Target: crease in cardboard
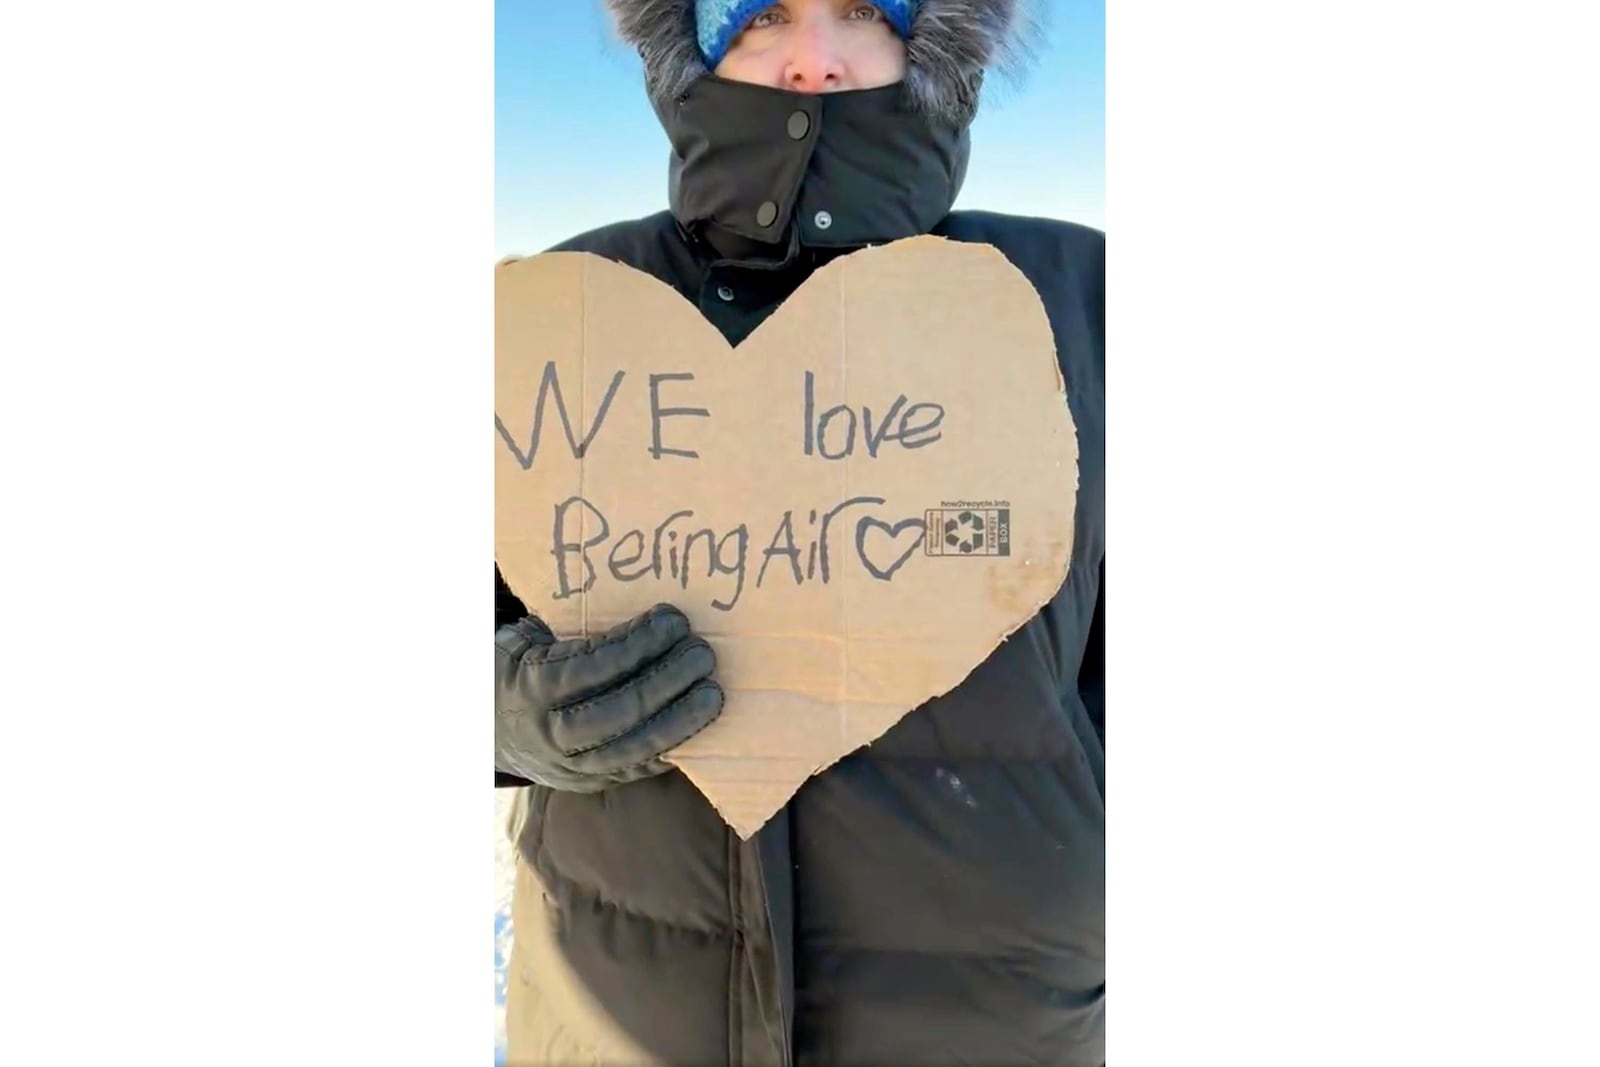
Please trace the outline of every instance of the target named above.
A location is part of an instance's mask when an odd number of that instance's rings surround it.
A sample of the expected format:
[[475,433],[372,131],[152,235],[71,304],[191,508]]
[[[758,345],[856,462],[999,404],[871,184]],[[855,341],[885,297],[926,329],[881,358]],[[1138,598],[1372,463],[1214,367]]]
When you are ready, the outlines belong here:
[[[589,363],[587,357],[589,350],[589,312],[590,260],[586,257],[581,263],[579,306],[580,330],[580,350],[583,356],[579,378],[579,409],[586,426],[595,426],[594,416],[590,413],[587,401],[588,393]],[[587,597],[581,597],[580,601],[582,612],[581,632],[585,635],[590,634]],[[586,509],[579,512],[579,534],[581,542],[587,542],[587,528],[588,516]],[[585,477],[587,464],[580,462],[578,466],[578,496],[585,498]]]
[[[852,264],[847,259],[836,274],[840,328],[839,365],[840,393],[853,411],[856,402],[849,389],[848,359],[849,351],[849,320],[847,298],[850,288],[846,283],[847,276],[857,264]],[[849,585],[841,584],[839,593],[841,606],[843,638],[840,648],[843,678],[846,688],[850,677],[850,653],[854,637],[850,624],[849,601]],[[848,709],[841,703],[837,711],[838,746],[843,747],[849,742]],[[850,464],[846,462],[839,466],[842,483],[840,500],[852,499],[849,489]],[[821,768],[813,768],[811,774],[817,773]]]
[[[496,512],[496,558],[510,588],[560,635],[598,632],[660,601],[676,603],[715,649],[727,703],[719,720],[669,755],[743,839],[752,836],[807,780],[880,736],[909,711],[952,689],[1053,597],[1068,575],[1076,490],[1076,439],[1048,317],[1028,281],[993,247],[922,237],[857,252],[823,267],[734,351],[686,298],[653,277],[590,254],[552,253],[500,265],[496,272],[496,420]],[[575,370],[581,382],[575,429],[550,416]],[[820,526],[816,511],[857,495],[877,502]],[[563,552],[562,506],[576,491],[577,550]],[[540,404],[549,409],[522,465],[510,442],[539,424]],[[960,520],[962,539],[947,549],[932,526]],[[909,435],[907,414],[938,411],[933,426]],[[786,530],[796,555],[770,553]],[[720,547],[742,529],[731,563]],[[616,395],[590,409],[609,381]],[[667,515],[688,514],[681,531]]]

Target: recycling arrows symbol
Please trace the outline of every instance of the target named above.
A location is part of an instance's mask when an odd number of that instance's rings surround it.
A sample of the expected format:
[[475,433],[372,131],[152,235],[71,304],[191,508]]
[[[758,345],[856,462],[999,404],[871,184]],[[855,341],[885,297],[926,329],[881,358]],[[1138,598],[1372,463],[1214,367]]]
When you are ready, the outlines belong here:
[[[946,519],[944,523],[944,539],[946,544],[965,554],[969,554],[982,546],[984,542],[984,522],[981,516],[967,510],[952,518]],[[964,528],[969,531],[966,536],[961,535]]]

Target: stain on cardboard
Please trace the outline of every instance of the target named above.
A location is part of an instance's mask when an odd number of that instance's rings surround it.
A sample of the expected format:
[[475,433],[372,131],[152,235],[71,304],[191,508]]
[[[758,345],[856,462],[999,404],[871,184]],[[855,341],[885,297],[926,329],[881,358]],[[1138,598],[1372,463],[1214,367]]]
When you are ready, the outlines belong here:
[[952,689],[1055,594],[1068,575],[1077,482],[1077,442],[1044,308],[1028,280],[991,246],[920,237],[852,253],[818,271],[734,352],[690,302],[646,274],[586,253],[549,253],[496,267],[495,557],[510,588],[562,637],[599,632],[663,600],[677,605],[715,648],[727,706],[717,722],[669,755],[742,838],[751,837],[812,776],[871,742],[919,705]]

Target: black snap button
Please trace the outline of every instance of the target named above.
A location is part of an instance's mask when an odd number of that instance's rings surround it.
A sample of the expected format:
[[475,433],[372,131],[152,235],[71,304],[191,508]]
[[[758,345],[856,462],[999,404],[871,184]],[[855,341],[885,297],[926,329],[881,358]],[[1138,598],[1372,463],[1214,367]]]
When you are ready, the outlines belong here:
[[736,295],[730,287],[724,285],[717,288],[717,294],[719,298],[725,302],[732,302]]
[[775,202],[769,201],[761,204],[758,209],[756,216],[757,224],[763,227],[771,226],[777,218],[778,208]]
[[797,141],[804,139],[809,131],[811,121],[809,116],[804,110],[797,110],[790,115],[787,124],[787,133],[790,138]]

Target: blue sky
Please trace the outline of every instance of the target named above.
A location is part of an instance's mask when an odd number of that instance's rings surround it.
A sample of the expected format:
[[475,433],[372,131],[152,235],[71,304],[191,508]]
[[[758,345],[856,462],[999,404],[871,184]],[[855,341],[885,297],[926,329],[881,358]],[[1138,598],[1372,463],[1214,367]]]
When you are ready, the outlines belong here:
[[[495,0],[496,255],[531,254],[592,227],[665,209],[667,140],[646,101],[637,57],[614,37],[599,0]],[[992,84],[973,130],[973,159],[958,206],[1048,216],[1104,227],[1104,0],[1042,0],[1052,8],[1049,39],[1028,80],[1019,88]]]

